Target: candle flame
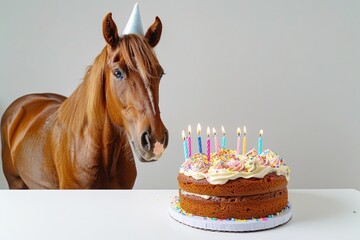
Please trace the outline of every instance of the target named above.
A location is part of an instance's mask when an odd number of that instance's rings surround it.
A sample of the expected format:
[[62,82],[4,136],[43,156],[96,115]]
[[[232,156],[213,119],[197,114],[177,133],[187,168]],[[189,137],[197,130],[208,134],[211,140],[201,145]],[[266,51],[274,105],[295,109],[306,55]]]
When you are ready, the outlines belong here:
[[215,128],[212,128],[212,131],[214,135],[216,135],[216,131]]
[[191,135],[191,127],[192,126],[188,125],[188,134]]
[[240,136],[241,134],[241,129],[239,128],[237,128],[237,135]]
[[207,137],[211,136],[210,135],[210,127],[207,127]]
[[200,135],[201,130],[201,126],[200,123],[198,123],[197,128],[197,134]]
[[244,132],[243,130],[245,136],[246,134],[246,126],[244,126]]
[[182,133],[182,137],[185,142],[185,131],[183,129]]
[[261,129],[259,133],[260,137],[263,135],[263,129]]
[[222,134],[225,135],[225,130],[223,126],[222,127]]

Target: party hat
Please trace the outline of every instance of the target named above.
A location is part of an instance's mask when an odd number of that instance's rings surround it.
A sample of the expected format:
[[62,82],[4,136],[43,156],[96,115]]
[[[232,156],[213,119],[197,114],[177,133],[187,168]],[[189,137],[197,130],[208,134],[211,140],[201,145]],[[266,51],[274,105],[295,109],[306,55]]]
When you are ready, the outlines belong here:
[[144,33],[141,18],[138,3],[136,3],[134,7],[130,17],[124,30],[122,34],[138,34],[144,36]]

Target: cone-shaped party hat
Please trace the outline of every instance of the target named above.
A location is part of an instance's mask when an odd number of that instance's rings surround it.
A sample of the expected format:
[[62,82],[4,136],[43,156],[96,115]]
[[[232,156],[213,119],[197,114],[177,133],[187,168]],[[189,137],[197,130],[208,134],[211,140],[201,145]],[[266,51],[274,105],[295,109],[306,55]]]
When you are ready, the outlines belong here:
[[124,30],[122,34],[138,34],[144,36],[144,33],[141,18],[138,3],[136,3],[134,7],[130,17]]

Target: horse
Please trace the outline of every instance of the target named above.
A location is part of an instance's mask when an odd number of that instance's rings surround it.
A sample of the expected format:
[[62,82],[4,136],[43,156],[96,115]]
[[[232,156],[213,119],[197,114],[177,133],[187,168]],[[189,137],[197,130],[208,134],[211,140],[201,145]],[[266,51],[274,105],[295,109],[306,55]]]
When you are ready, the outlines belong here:
[[88,68],[82,81],[76,89],[68,98],[54,93],[31,94],[20,97],[7,108],[1,119],[1,135],[3,170],[10,189],[132,189],[137,175],[135,160],[150,162],[158,160],[167,146],[169,139],[168,131],[161,119],[159,105],[159,84],[164,72],[153,50],[160,40],[162,29],[161,20],[157,17],[144,36],[136,34],[119,34],[111,13],[107,13],[102,23],[102,32],[106,43],[100,54],[96,57],[93,64]]

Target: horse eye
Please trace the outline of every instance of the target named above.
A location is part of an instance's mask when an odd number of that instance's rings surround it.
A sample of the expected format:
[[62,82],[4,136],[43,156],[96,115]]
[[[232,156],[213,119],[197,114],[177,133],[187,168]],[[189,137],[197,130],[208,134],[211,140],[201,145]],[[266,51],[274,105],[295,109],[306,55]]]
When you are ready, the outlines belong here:
[[124,75],[122,71],[119,69],[115,69],[113,74],[114,74],[115,77],[119,80],[123,80],[124,79]]
[[165,74],[165,72],[162,72],[160,76],[160,80]]

